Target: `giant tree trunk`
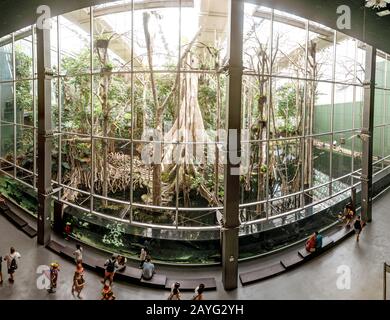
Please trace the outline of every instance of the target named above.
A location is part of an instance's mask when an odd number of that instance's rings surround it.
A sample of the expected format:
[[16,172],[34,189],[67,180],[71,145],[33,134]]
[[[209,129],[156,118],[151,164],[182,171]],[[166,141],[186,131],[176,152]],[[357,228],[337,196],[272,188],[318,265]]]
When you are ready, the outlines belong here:
[[[147,50],[148,62],[150,74],[150,79],[155,110],[155,128],[157,131],[157,133],[161,138],[162,134],[162,124],[163,106],[159,102],[156,84],[155,81],[153,67],[153,46],[151,41],[151,37],[148,26],[150,17],[150,14],[144,11],[143,16],[143,22],[145,39]],[[153,173],[153,178],[152,197],[153,205],[161,206],[161,165],[158,160],[157,163],[152,163]]]
[[[171,128],[164,136],[164,141],[170,142],[179,140],[180,144],[171,144],[164,148],[163,165],[163,171],[168,172],[170,176],[174,176],[178,175],[178,181],[179,189],[181,189],[185,198],[185,202],[189,201],[186,193],[189,188],[188,179],[191,176],[196,177],[199,173],[196,163],[204,164],[207,161],[204,153],[204,144],[210,140],[205,130],[203,118],[199,105],[198,98],[198,74],[194,73],[186,73],[184,77],[183,86],[184,96],[179,110],[179,114]],[[202,183],[198,190],[204,198],[208,200],[209,204],[216,205],[219,203],[215,193],[210,192]],[[172,190],[176,181],[171,186]],[[203,168],[200,164],[199,168]]]
[[[101,65],[101,79],[99,85],[99,95],[100,101],[102,108],[103,119],[102,124],[102,134],[104,138],[102,140],[102,169],[103,173],[102,182],[102,196],[106,198],[108,195],[108,143],[106,138],[109,133],[109,116],[110,112],[109,95],[109,91],[111,80],[111,69],[107,67],[109,63],[108,52],[108,47],[110,40],[97,40],[96,44],[99,61]],[[107,206],[107,200],[103,199],[103,206]]]

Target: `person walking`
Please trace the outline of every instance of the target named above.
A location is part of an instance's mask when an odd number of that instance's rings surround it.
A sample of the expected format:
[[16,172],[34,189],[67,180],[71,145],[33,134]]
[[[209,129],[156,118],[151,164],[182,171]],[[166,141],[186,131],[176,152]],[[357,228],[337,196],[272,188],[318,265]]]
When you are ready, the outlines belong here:
[[354,223],[354,228],[356,236],[356,241],[359,242],[360,235],[363,228],[363,224],[361,220],[360,216],[357,216],[357,217]]
[[83,268],[81,263],[79,263],[75,272],[73,279],[72,291],[72,295],[74,295],[74,292],[77,292],[77,296],[79,299],[83,299],[81,296],[81,292],[84,288],[86,283],[84,277],[84,268]]
[[116,270],[120,267],[119,266],[117,262],[117,255],[114,254],[109,260],[108,258],[104,265],[105,269],[105,273],[104,277],[102,281],[103,284],[106,284],[107,279],[108,280],[111,287]]
[[76,249],[73,253],[73,254],[75,258],[76,265],[78,265],[78,264],[82,263],[83,253],[83,249],[80,244],[76,244]]
[[50,266],[50,287],[48,290],[49,293],[54,293],[56,292],[58,277],[60,269],[59,270],[59,265],[57,262],[53,262]]
[[203,293],[205,289],[205,285],[202,283],[195,289],[195,293],[192,299],[193,300],[204,300]]
[[9,254],[3,259],[7,262],[7,266],[9,277],[9,279],[8,279],[10,283],[14,283],[15,272],[17,269],[19,260],[21,257],[20,253],[16,251],[12,246],[10,249],[10,254]]
[[181,300],[181,297],[180,292],[178,288],[174,288],[169,297],[168,296],[168,300]]
[[180,284],[179,282],[175,282],[172,286],[171,288],[171,292],[168,298],[168,300],[180,300],[181,295],[180,294],[179,287],[180,289]]

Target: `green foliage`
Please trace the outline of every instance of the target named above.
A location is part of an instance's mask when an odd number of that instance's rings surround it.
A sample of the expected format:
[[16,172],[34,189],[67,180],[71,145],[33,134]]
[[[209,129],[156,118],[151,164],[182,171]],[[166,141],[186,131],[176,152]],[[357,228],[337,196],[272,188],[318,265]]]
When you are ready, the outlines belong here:
[[304,89],[300,88],[298,93],[296,87],[293,83],[289,83],[279,88],[278,88],[276,93],[278,102],[276,108],[277,116],[284,120],[284,124],[278,127],[279,130],[283,132],[292,133],[296,132],[298,123],[296,123],[296,118],[297,118],[300,106],[296,104],[303,102],[303,90]]
[[108,233],[103,236],[103,243],[114,246],[116,248],[124,246],[123,239],[122,240],[125,230],[125,229],[122,224],[117,222],[113,222],[112,224],[107,224],[106,228],[109,230]]
[[23,208],[33,213],[37,213],[37,201],[34,197],[29,194],[25,192],[25,186],[14,180],[5,176],[0,176],[0,193],[7,197],[12,199],[19,204]]
[[[211,76],[207,74],[201,76],[199,80],[198,96],[198,100],[199,104],[202,114],[204,122],[205,128],[214,130],[218,129],[217,126],[217,100],[218,90],[217,85],[216,76]],[[221,98],[220,105],[221,119],[223,118],[222,116],[224,108],[224,98],[225,78],[219,75],[220,83],[220,94]]]

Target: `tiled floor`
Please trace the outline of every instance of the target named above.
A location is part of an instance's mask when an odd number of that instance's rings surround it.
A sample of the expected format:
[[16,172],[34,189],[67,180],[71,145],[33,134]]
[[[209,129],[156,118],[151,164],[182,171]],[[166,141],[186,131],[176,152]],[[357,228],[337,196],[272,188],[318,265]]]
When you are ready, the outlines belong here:
[[[294,270],[272,279],[244,287],[240,283],[237,290],[229,292],[224,291],[221,282],[221,271],[219,267],[197,269],[189,268],[161,268],[162,273],[179,275],[184,278],[191,277],[195,272],[199,277],[207,275],[217,278],[218,291],[206,292],[205,299],[217,299],[382,299],[382,282],[383,262],[390,259],[390,191],[374,202],[373,222],[364,229],[360,243],[356,243],[354,238],[349,239],[320,257]],[[46,249],[36,245],[36,239],[31,239],[8,222],[4,217],[0,215],[0,254],[4,255],[8,251],[10,246],[15,246],[22,256],[15,283],[11,286],[6,279],[6,267],[3,261],[3,269],[4,283],[0,288],[0,299],[76,299],[71,294],[72,277],[74,268],[72,264]],[[166,299],[168,295],[167,291],[151,289],[124,283],[114,283],[114,291],[118,299],[142,300],[153,299]],[[50,263],[52,261],[59,261],[61,268],[57,293],[49,294],[44,290],[39,290],[36,283],[39,275],[35,272],[38,265]],[[99,299],[101,286],[99,274],[86,271],[86,287],[83,293],[85,299]],[[351,269],[351,289],[341,290],[337,288],[337,280],[340,275],[337,271],[340,266],[345,266]],[[256,268],[256,264],[265,262],[261,261],[244,263],[239,266],[242,271]],[[192,293],[183,293],[183,299],[190,299]]]

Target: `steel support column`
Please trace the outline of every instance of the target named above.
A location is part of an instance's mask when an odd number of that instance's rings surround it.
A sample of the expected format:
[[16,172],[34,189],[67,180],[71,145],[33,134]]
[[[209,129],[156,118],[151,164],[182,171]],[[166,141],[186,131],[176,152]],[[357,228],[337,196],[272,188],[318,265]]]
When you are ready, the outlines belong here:
[[223,270],[222,279],[225,290],[231,290],[237,288],[238,272],[239,230],[240,222],[239,218],[240,184],[239,176],[241,147],[240,139],[241,131],[241,99],[242,73],[243,69],[242,64],[243,30],[244,4],[242,0],[229,0],[228,27],[228,62],[227,100],[226,123],[227,134],[226,147],[225,178],[224,193],[224,226],[221,234],[222,238],[222,266]]
[[50,224],[51,200],[51,162],[52,142],[53,136],[51,120],[51,80],[52,76],[50,54],[50,29],[37,29],[37,64],[38,86],[38,223],[38,243],[45,246],[50,240],[51,227]]
[[362,192],[361,199],[361,217],[364,222],[371,222],[372,218],[372,194],[373,152],[374,103],[375,101],[375,85],[376,63],[376,48],[368,45],[366,47],[366,55],[365,76],[364,89],[363,122],[361,138],[362,140],[362,165],[361,186]]

